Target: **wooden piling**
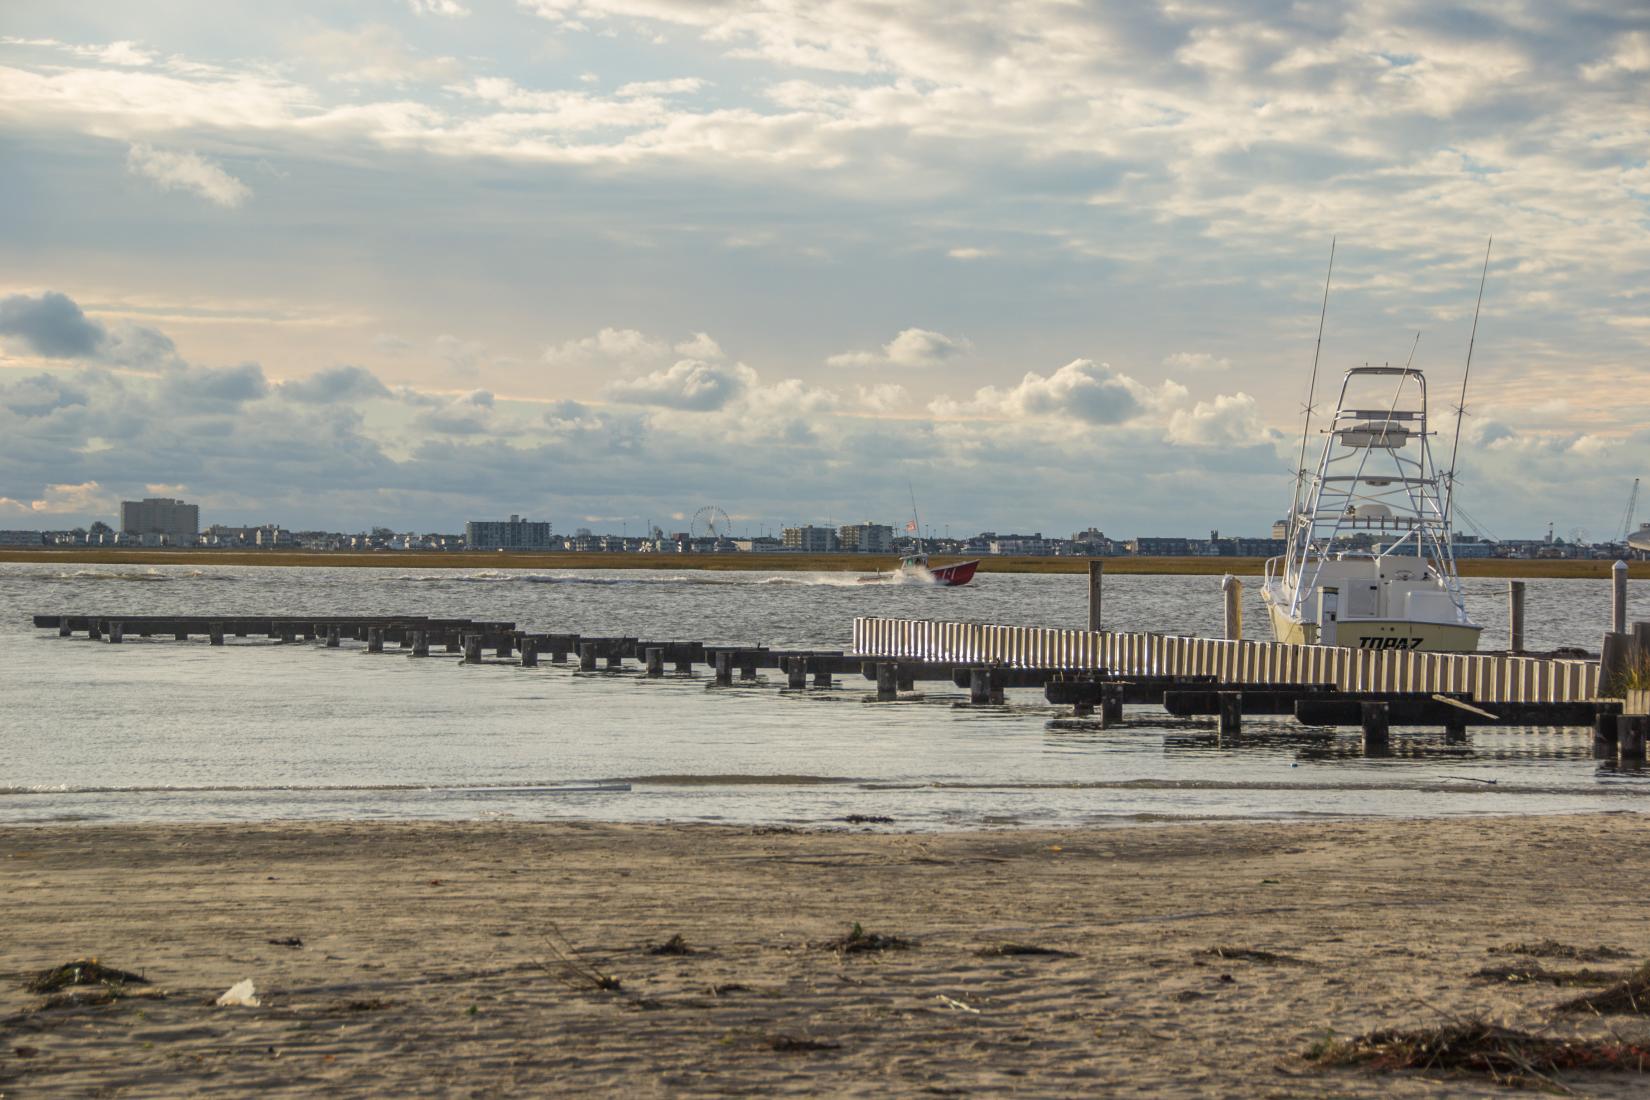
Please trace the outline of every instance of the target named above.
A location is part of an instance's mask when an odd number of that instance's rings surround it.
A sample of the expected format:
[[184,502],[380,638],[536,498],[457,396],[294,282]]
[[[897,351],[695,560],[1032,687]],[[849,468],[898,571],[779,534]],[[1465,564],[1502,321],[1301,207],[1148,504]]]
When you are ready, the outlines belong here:
[[1627,599],[1629,567],[1625,561],[1617,560],[1611,568],[1612,596],[1611,632],[1616,633],[1624,633],[1628,632],[1627,613]]
[[1237,691],[1223,691],[1218,693],[1219,708],[1218,727],[1221,736],[1235,736],[1241,733],[1242,725],[1242,693]]
[[325,640],[324,644],[326,648],[340,648],[340,628],[335,624],[329,624],[326,628]]
[[1123,722],[1123,691],[1121,685],[1107,685],[1102,692],[1100,702],[1101,723],[1103,727],[1115,726]]
[[743,655],[740,661],[740,681],[745,682],[754,682],[757,678],[757,668],[755,658],[749,655]]
[[413,631],[412,636],[411,656],[421,658],[429,657],[429,645],[427,632],[422,631]]
[[520,645],[520,665],[524,668],[533,668],[539,665],[538,642],[532,638],[522,638]]
[[1361,705],[1361,726],[1365,753],[1383,753],[1389,748],[1390,738],[1389,704],[1383,701],[1364,701]]
[[1102,589],[1104,562],[1098,559],[1090,559],[1088,563],[1088,631],[1097,632],[1102,631]]
[[718,686],[731,686],[733,666],[732,661],[733,654],[729,651],[724,650],[714,653],[714,683]]
[[791,657],[785,659],[786,669],[788,676],[788,687],[793,690],[804,690],[806,686],[806,660],[801,657]]
[[1222,582],[1223,604],[1223,637],[1229,640],[1241,640],[1243,636],[1242,601],[1242,582],[1234,576],[1226,575]]
[[101,640],[102,636],[102,630],[100,625],[95,619],[88,621],[87,630],[88,638],[92,640]]
[[1526,582],[1521,580],[1510,580],[1508,585],[1509,640],[1508,653],[1515,656],[1525,652],[1525,598]]
[[123,642],[124,632],[124,624],[120,622],[112,622],[108,624],[107,640],[109,644],[119,644]]
[[72,634],[72,629],[66,618],[59,622],[59,637],[70,637]]
[[581,642],[578,647],[579,659],[579,670],[586,672],[595,671],[597,656],[595,643]]
[[644,652],[646,676],[652,678],[659,678],[663,676],[664,670],[664,651],[662,647],[647,647]]
[[811,670],[813,675],[813,687],[817,689],[827,689],[833,686],[832,673],[829,662],[822,660],[809,661],[813,666]]
[[373,626],[368,629],[367,646],[367,653],[382,653],[384,649],[384,632],[382,627]]
[[1597,715],[1594,722],[1593,755],[1595,759],[1614,760],[1618,755],[1618,742],[1619,726],[1618,721],[1622,716],[1612,713],[1602,713]]
[[880,701],[891,701],[896,700],[898,695],[897,680],[898,672],[894,662],[883,661],[876,664],[876,698]]
[[223,625],[220,623],[209,624],[209,641],[212,646],[221,646],[225,644],[225,634]]
[[983,667],[977,667],[970,670],[970,704],[975,705],[985,705],[991,702],[991,669]]
[[1650,716],[1642,715],[1621,715],[1617,717],[1618,733],[1618,761],[1625,765],[1642,765],[1646,758],[1646,741],[1650,734]]
[[464,658],[464,663],[475,664],[481,663],[483,656],[483,637],[478,634],[465,634],[462,639]]
[[278,637],[280,644],[294,644],[296,640],[296,631],[290,627],[283,627],[278,632]]

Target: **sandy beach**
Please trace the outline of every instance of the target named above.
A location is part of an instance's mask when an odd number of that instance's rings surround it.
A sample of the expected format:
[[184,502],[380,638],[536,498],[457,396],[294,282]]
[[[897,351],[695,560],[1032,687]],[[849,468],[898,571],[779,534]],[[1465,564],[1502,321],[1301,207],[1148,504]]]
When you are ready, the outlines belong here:
[[[1322,1037],[1477,1016],[1553,1035],[1647,1037],[1640,1017],[1561,1017],[1551,1008],[1577,990],[1474,976],[1487,966],[1576,966],[1508,952],[1543,940],[1624,952],[1598,969],[1624,971],[1650,956],[1650,863],[1637,814],[1366,823],[1236,824],[911,835],[851,827],[817,832],[585,823],[329,824],[9,828],[0,838],[0,1091],[7,1095],[177,1096],[232,1091],[369,1094],[884,1095],[1397,1096],[1502,1095],[1485,1080],[1323,1068],[1301,1055]],[[87,955],[149,978],[116,1002],[49,1008],[23,985],[29,974]],[[1642,1095],[1643,1077],[1589,1072],[1565,1080],[1586,1095]],[[832,947],[858,922],[864,935],[900,937],[910,946],[873,952]],[[217,1007],[213,1000],[241,979],[254,981],[259,1007]],[[678,934],[691,954],[652,953]],[[1008,943],[1062,954],[994,954]]]

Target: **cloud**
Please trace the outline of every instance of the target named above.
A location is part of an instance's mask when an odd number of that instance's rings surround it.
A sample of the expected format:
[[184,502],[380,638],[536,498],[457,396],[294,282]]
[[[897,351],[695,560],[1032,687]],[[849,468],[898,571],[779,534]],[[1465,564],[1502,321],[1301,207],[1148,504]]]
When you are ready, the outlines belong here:
[[460,436],[481,434],[490,431],[493,425],[494,395],[487,390],[477,390],[455,398],[422,414],[419,421],[421,428],[428,431]]
[[664,370],[654,372],[639,378],[610,383],[604,390],[605,396],[616,401],[690,411],[712,411],[721,409],[755,382],[755,372],[742,364],[728,365],[685,359]]
[[164,395],[175,408],[202,411],[229,409],[265,396],[271,391],[261,367],[255,363],[244,363],[232,367],[216,368],[184,364],[168,371],[162,376]]
[[[402,84],[426,82],[446,82],[458,79],[462,72],[461,65],[452,57],[426,57],[415,52],[395,30],[379,23],[353,29],[325,28],[305,38],[303,53],[306,60],[329,71],[333,80],[355,84]],[[437,14],[454,15],[459,13],[437,10]]]
[[8,383],[0,381],[0,405],[18,415],[31,418],[46,416],[57,410],[74,406],[85,406],[90,398],[86,390],[52,374],[42,373]]
[[674,352],[688,358],[707,360],[722,359],[724,354],[720,346],[708,333],[700,332],[674,345]]
[[463,377],[472,377],[479,373],[479,361],[485,350],[485,345],[479,341],[463,340],[449,334],[440,334],[435,341],[435,354],[444,361],[452,372]]
[[1170,418],[1165,435],[1169,441],[1188,446],[1233,447],[1267,443],[1270,438],[1259,418],[1254,399],[1246,393],[1218,395],[1210,401],[1199,401],[1192,408],[1176,410]]
[[70,515],[108,514],[114,512],[115,498],[94,481],[78,484],[46,484],[41,498],[25,501],[0,496],[0,515],[10,514],[25,517],[36,517]]
[[900,332],[878,352],[849,352],[831,356],[825,361],[832,366],[855,366],[888,365],[910,367],[924,367],[933,366],[971,350],[973,345],[967,340],[920,328],[909,328]]
[[622,98],[645,96],[664,96],[688,94],[699,90],[706,86],[707,82],[698,78],[688,77],[663,80],[639,81],[625,84],[616,89],[615,95]]
[[965,261],[990,257],[996,254],[995,249],[962,246],[950,248],[946,253],[950,258]]
[[877,383],[867,386],[862,385],[856,388],[859,402],[863,407],[876,412],[888,412],[905,404],[909,398],[905,386],[895,383]]
[[1028,371],[1017,386],[1006,389],[989,386],[978,389],[972,399],[962,403],[940,398],[929,406],[937,416],[962,416],[1064,418],[1091,425],[1111,425],[1125,422],[1143,412],[1140,384],[1105,365],[1078,358],[1046,376]]
[[391,396],[391,392],[374,374],[361,366],[340,365],[318,371],[304,378],[283,383],[276,388],[276,393],[283,398],[307,404],[330,404]]
[[182,190],[192,192],[223,208],[232,209],[242,204],[253,193],[244,183],[194,153],[157,150],[145,144],[135,143],[129,146],[127,164],[129,172],[157,184],[163,190]]
[[437,15],[453,18],[463,18],[470,14],[469,8],[458,0],[408,0],[408,6],[415,15]]
[[90,358],[99,351],[106,334],[101,325],[88,319],[78,305],[65,294],[48,290],[37,297],[15,294],[0,300],[0,336],[14,337],[35,354],[49,358]]
[[664,342],[650,338],[638,330],[603,327],[594,336],[572,340],[546,348],[542,356],[544,362],[557,366],[616,365],[653,362],[665,358],[671,349]]
[[1162,361],[1163,365],[1170,369],[1185,369],[1195,371],[1223,371],[1231,367],[1230,359],[1200,352],[1178,352],[1167,356]]

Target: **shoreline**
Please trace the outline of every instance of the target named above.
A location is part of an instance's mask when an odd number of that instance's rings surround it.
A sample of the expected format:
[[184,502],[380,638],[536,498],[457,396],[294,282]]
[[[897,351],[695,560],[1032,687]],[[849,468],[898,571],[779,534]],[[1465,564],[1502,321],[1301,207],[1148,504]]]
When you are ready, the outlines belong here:
[[[1589,814],[1448,820],[1176,825],[923,834],[529,821],[0,827],[0,1086],[26,1094],[220,1095],[228,1088],[290,1093],[646,1095],[1080,1094],[1501,1097],[1506,1089],[1483,1078],[1325,1068],[1304,1056],[1321,1039],[1477,1017],[1569,1038],[1650,1037],[1644,1016],[1563,1016],[1553,1006],[1585,989],[1481,974],[1485,969],[1627,971],[1650,956],[1650,927],[1641,917],[1650,871],[1638,815]],[[121,1000],[46,1008],[22,976],[87,956],[148,978]],[[1632,1073],[1566,1073],[1562,1083],[1594,1096],[1637,1096],[1644,1078]],[[253,980],[260,1007],[216,1007],[212,1001],[243,978]],[[899,938],[887,951],[842,947],[856,923],[866,935]]]
[[[80,565],[171,565],[365,568],[573,570],[583,569],[694,570],[760,572],[888,572],[899,563],[895,555],[754,553],[702,554],[455,552],[417,551],[354,551],[102,549],[40,549],[0,547],[0,563]],[[980,573],[1087,574],[1089,560],[1101,560],[1108,575],[1261,575],[1266,559],[1229,557],[1110,557],[1101,559],[988,555],[978,558]],[[1462,578],[1609,579],[1612,560],[1469,559],[1457,563]],[[1629,579],[1650,579],[1650,562],[1629,563]],[[974,559],[963,555],[933,555],[936,566]]]

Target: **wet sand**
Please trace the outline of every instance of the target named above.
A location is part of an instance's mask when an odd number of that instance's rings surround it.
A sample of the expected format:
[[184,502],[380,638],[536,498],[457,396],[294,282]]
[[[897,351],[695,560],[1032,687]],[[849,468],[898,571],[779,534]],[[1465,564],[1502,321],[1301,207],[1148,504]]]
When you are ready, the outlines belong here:
[[[848,828],[823,832],[575,823],[313,824],[0,828],[0,1093],[9,1096],[335,1093],[349,1095],[774,1095],[1505,1096],[1505,1089],[1478,1080],[1321,1069],[1299,1055],[1318,1038],[1476,1015],[1565,1035],[1650,1037],[1639,1018],[1569,1019],[1549,1010],[1575,990],[1473,978],[1480,968],[1529,961],[1494,950],[1530,940],[1619,947],[1633,958],[1594,966],[1623,970],[1650,956],[1650,867],[1641,815],[1318,824],[1236,824],[909,835]],[[145,974],[166,997],[51,1009],[22,986],[27,973],[83,956]],[[905,950],[846,953],[825,946],[852,926],[915,942]],[[1590,1073],[1565,1080],[1586,1095],[1643,1095],[1644,1077]],[[213,998],[246,977],[256,984],[261,1007],[215,1007]],[[622,984],[602,991],[556,961],[558,950]],[[1056,949],[1066,955],[981,956],[1006,942]],[[1271,951],[1284,959],[1221,958],[1207,951]],[[693,954],[648,952],[679,933]]]

